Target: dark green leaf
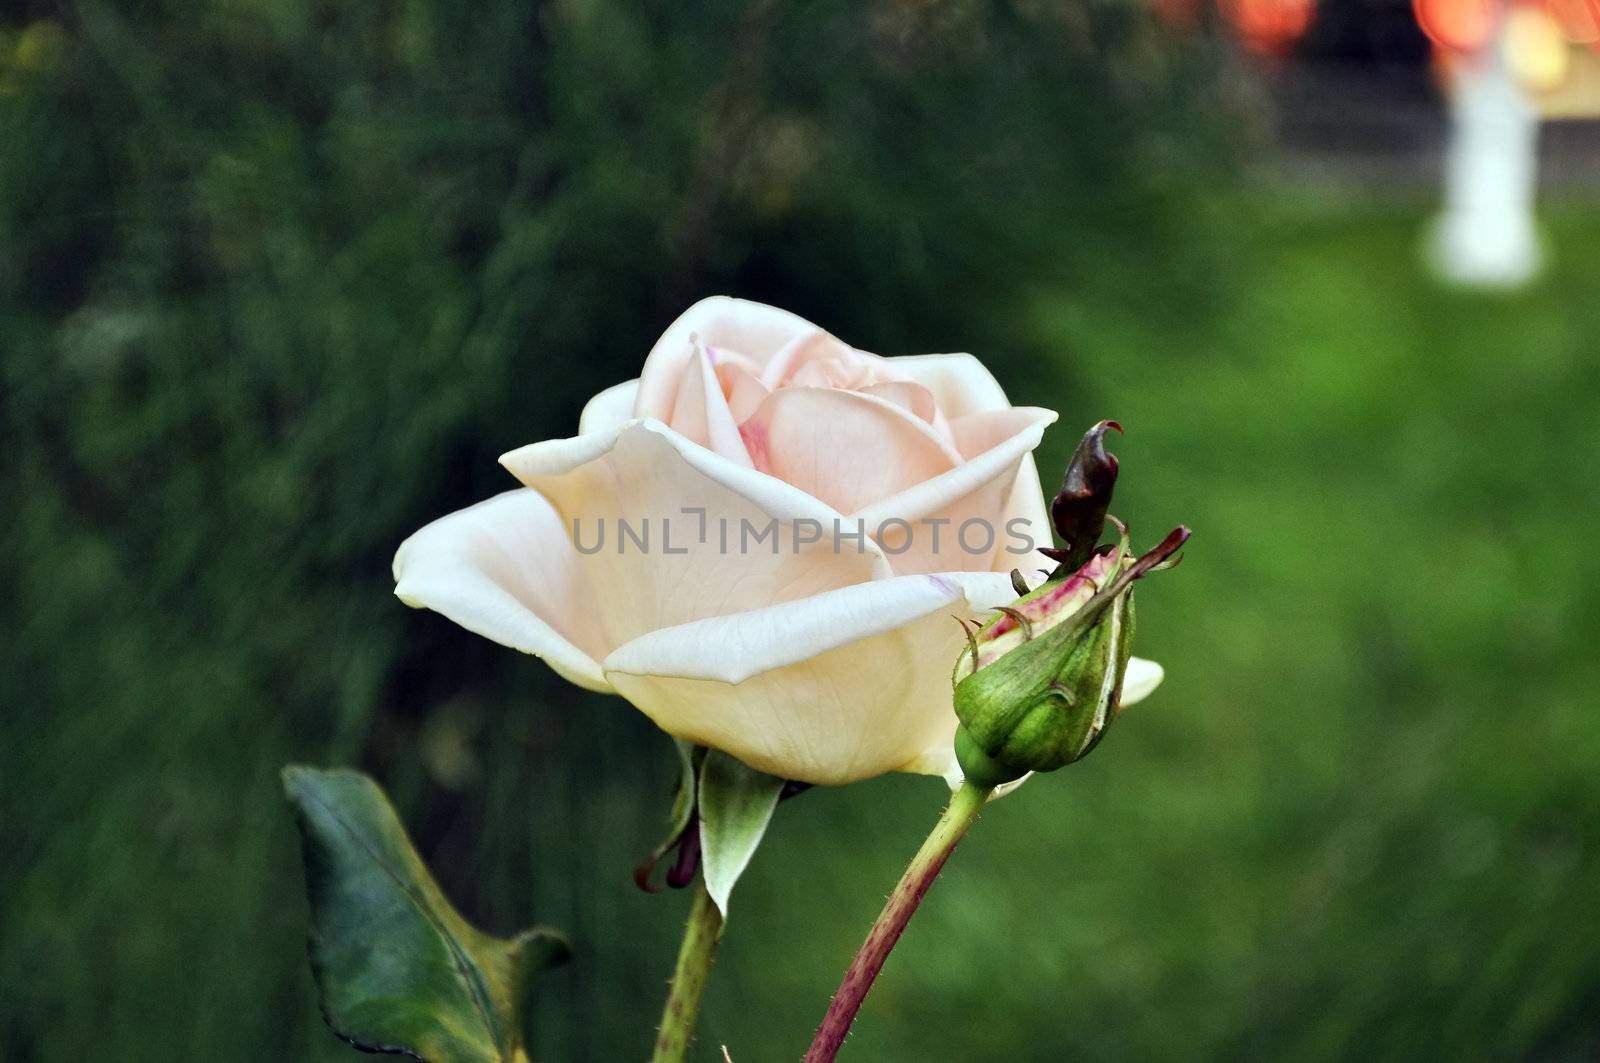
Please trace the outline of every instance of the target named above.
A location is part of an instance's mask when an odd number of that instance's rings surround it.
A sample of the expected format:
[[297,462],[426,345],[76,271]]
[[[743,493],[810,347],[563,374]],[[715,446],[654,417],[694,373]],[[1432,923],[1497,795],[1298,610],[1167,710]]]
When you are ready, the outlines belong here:
[[508,941],[486,935],[467,923],[442,894],[409,840],[391,804],[373,780],[349,770],[326,771],[291,766],[282,773],[286,793],[295,810],[302,835],[311,923],[309,953],[326,1020],[340,1037],[365,1050],[408,1054],[431,1063],[526,1063],[522,1005],[538,972],[566,960],[569,948],[559,934],[538,927]]

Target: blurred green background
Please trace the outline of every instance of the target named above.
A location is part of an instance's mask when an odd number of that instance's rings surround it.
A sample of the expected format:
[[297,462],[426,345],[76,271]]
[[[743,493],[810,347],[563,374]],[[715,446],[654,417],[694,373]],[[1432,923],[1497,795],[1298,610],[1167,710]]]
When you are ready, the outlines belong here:
[[[1141,591],[1140,652],[1167,664],[1168,682],[1091,758],[996,805],[965,844],[889,965],[844,1053],[849,1060],[1597,1058],[1600,1054],[1600,594],[1593,530],[1600,518],[1600,196],[1573,190],[1542,203],[1553,265],[1531,288],[1497,296],[1445,290],[1419,269],[1417,247],[1434,195],[1426,180],[1382,190],[1286,180],[1273,169],[1261,78],[1207,22],[1176,30],[1130,4],[701,3],[240,0],[24,1],[0,16],[0,603],[0,1058],[12,1061],[350,1059],[321,1023],[306,962],[300,853],[276,774],[286,761],[359,765],[384,783],[445,888],[470,918],[498,933],[545,921],[569,931],[577,960],[544,983],[535,1058],[612,1061],[645,1056],[688,897],[635,891],[629,872],[658,836],[674,773],[670,742],[624,704],[566,687],[542,665],[396,602],[388,570],[394,546],[423,522],[510,485],[494,456],[520,443],[570,433],[589,394],[635,374],[652,338],[693,298],[722,291],[790,306],[867,350],[973,350],[1019,400],[1063,411],[1039,458],[1051,482],[1081,428],[1107,415],[1127,424],[1118,510],[1145,544],[1181,520],[1197,529],[1184,568]],[[944,799],[939,781],[902,775],[786,801],[739,891],[702,1026],[699,1059],[726,1043],[738,1063],[799,1057],[849,956]]]

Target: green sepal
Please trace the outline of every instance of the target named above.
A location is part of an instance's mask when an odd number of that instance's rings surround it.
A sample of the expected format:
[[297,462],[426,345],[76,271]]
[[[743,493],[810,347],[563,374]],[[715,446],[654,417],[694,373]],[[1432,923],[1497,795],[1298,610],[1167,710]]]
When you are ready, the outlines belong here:
[[784,780],[765,774],[718,750],[709,750],[700,766],[698,814],[701,820],[702,869],[707,890],[725,918],[731,890],[748,865],[766,830],[783,790]]
[[510,940],[492,937],[471,926],[445,898],[417,853],[386,796],[373,780],[357,772],[290,766],[283,771],[283,784],[301,830],[310,915],[309,956],[325,1019],[338,1036],[364,1051],[404,1054],[433,1063],[527,1063],[527,1005],[537,974],[568,959],[570,946],[558,932],[534,927]]
[[1027,774],[1027,770],[1010,766],[988,755],[968,731],[964,724],[959,724],[953,745],[965,781],[981,788],[991,790],[1021,778]]

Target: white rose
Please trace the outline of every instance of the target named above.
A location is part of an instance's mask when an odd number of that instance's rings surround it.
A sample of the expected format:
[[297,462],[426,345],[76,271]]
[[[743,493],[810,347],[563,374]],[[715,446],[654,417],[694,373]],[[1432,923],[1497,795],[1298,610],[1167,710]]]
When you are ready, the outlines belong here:
[[[407,539],[395,557],[396,592],[407,604],[436,610],[471,630],[544,659],[568,680],[593,690],[620,693],[671,735],[724,751],[769,774],[810,783],[842,783],[899,770],[959,777],[953,752],[952,665],[965,643],[956,620],[1012,601],[1009,569],[1039,567],[1027,548],[1051,543],[1032,451],[1055,412],[1011,405],[991,375],[968,353],[885,358],[853,349],[795,315],[760,304],[718,296],[690,307],[653,346],[639,379],[607,389],[585,406],[576,437],[535,443],[505,454],[500,462],[525,485],[436,521]],[[1152,689],[1160,669],[1135,661],[1126,679],[1125,705]]]

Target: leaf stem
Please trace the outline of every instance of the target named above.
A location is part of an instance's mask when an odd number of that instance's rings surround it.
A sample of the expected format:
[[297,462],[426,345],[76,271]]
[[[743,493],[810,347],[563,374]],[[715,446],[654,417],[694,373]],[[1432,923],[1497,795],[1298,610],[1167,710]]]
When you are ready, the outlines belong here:
[[682,1063],[691,1043],[714,955],[723,927],[722,915],[708,892],[702,874],[694,888],[694,896],[664,1009],[651,1063]]
[[833,1063],[855,1017],[893,947],[955,847],[980,814],[992,790],[966,782],[958,790],[900,880],[845,975],[805,1057],[805,1063]]

